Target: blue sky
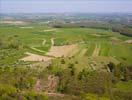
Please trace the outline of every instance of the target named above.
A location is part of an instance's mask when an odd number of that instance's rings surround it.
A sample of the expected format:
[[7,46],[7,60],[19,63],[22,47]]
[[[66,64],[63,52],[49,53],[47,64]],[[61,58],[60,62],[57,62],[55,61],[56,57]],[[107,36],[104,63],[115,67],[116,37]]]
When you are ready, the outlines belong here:
[[105,13],[105,12],[109,13],[113,12],[117,12],[128,13],[126,12],[132,13],[132,0],[0,0],[0,12],[3,13],[48,13],[52,12],[56,13],[71,12],[76,12],[93,13]]

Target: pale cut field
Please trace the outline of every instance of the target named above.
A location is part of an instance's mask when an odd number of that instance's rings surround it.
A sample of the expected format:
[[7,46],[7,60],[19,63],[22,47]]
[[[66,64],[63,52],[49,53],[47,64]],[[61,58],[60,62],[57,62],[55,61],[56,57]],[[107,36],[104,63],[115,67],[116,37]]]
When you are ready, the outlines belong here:
[[8,24],[19,25],[23,25],[28,24],[26,22],[22,21],[0,21],[0,23],[4,24]]
[[26,53],[28,56],[21,59],[21,60],[26,61],[41,61],[46,62],[52,60],[50,59],[54,59],[51,57],[43,56],[35,54],[29,53],[28,52]]
[[70,56],[70,53],[73,52],[73,49],[74,51],[77,45],[75,44],[73,44],[71,45],[57,46],[52,46],[48,53],[46,55],[57,57],[61,57],[64,56],[65,57]]

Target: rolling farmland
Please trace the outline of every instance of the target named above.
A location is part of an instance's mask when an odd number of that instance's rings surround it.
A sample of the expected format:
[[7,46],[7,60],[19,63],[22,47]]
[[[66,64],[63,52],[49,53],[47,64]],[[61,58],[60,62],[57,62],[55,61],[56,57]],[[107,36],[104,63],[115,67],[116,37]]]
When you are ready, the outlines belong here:
[[[39,94],[39,93],[44,94],[50,97],[59,97],[63,98],[64,97],[71,98],[69,96],[71,92],[74,93],[76,99],[78,91],[74,91],[74,88],[79,90],[81,88],[83,89],[83,85],[92,90],[88,90],[90,91],[84,89],[84,91],[88,91],[88,93],[93,93],[94,88],[99,88],[96,93],[99,93],[101,88],[105,88],[99,86],[104,86],[110,84],[107,80],[108,78],[110,81],[109,74],[111,73],[113,74],[108,66],[116,66],[120,68],[121,64],[132,65],[132,52],[132,47],[131,43],[124,42],[126,41],[130,41],[132,38],[127,36],[121,35],[120,33],[109,30],[90,28],[55,28],[48,26],[37,25],[37,24],[21,25],[23,26],[15,25],[0,25],[0,47],[1,45],[0,54],[0,66],[3,66],[3,69],[1,71],[6,69],[10,72],[12,76],[11,80],[14,80],[13,72],[14,73],[21,71],[22,75],[15,76],[19,80],[20,77],[20,82],[19,81],[15,83],[11,82],[13,87],[18,83],[25,82],[22,84],[23,88],[27,90],[19,90],[21,91],[25,91],[26,95],[29,90],[28,89],[28,84],[30,88],[34,91]],[[126,91],[127,86],[122,82],[116,84],[114,83],[115,88],[119,90]],[[126,77],[124,74],[126,71],[122,72],[122,77]],[[0,81],[2,82],[5,80],[1,77]],[[96,94],[88,94],[88,96],[94,95]],[[121,75],[115,73],[118,77]],[[88,79],[83,80],[87,77],[88,74]],[[131,85],[131,81],[127,83]],[[21,85],[17,88],[21,89]],[[110,90],[106,89],[107,93]],[[28,74],[31,76],[27,78]],[[86,80],[90,81],[88,84]],[[98,81],[99,84],[94,83]],[[107,75],[103,76],[102,73]],[[115,77],[114,81],[117,81]],[[73,91],[69,90],[73,88]],[[119,72],[118,70],[115,71]],[[10,83],[10,78],[9,81]]]

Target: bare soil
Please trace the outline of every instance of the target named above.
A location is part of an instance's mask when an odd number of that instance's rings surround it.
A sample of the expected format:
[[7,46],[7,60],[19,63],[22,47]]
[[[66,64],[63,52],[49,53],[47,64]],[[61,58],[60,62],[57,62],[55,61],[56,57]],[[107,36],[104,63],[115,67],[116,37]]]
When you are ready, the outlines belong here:
[[26,53],[28,56],[21,59],[21,60],[26,61],[39,61],[46,62],[52,60],[50,59],[54,59],[51,57],[43,56],[35,54],[29,53],[28,52]]
[[125,42],[125,43],[132,44],[132,40],[128,40],[126,41]]
[[74,45],[70,45],[58,46],[52,46],[47,54],[47,55],[57,57],[63,57],[61,56],[65,57],[69,56],[72,51],[75,50],[75,49],[77,45],[73,44]]
[[35,86],[34,87],[36,92],[41,92],[42,88],[40,79],[39,78],[36,82]]

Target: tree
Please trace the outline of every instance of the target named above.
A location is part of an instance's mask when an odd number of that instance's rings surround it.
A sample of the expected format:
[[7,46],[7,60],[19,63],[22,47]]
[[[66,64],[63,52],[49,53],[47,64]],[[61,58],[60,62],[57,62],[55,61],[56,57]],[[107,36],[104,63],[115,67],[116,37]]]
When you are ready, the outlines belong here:
[[124,75],[124,80],[126,81],[130,81],[128,80],[132,79],[132,67],[131,66],[127,66],[126,68],[125,66]]
[[[92,71],[86,70],[88,69],[84,69],[79,73],[78,78],[81,82],[82,86],[82,90],[86,93],[87,92],[88,93],[92,93],[103,94],[109,91],[110,87],[109,89],[111,82],[110,75],[109,74],[105,72]],[[106,87],[107,85],[107,89]]]
[[115,66],[114,69],[114,76],[117,80],[118,82],[121,78],[121,64],[119,64]]
[[61,64],[65,64],[65,60],[63,59],[61,59]]
[[115,69],[115,64],[111,62],[108,64],[108,68],[110,69],[110,72],[113,72],[114,67]]
[[70,67],[68,67],[71,71],[71,75],[72,77],[75,73],[75,69],[74,64],[69,63],[71,64],[67,65]]

